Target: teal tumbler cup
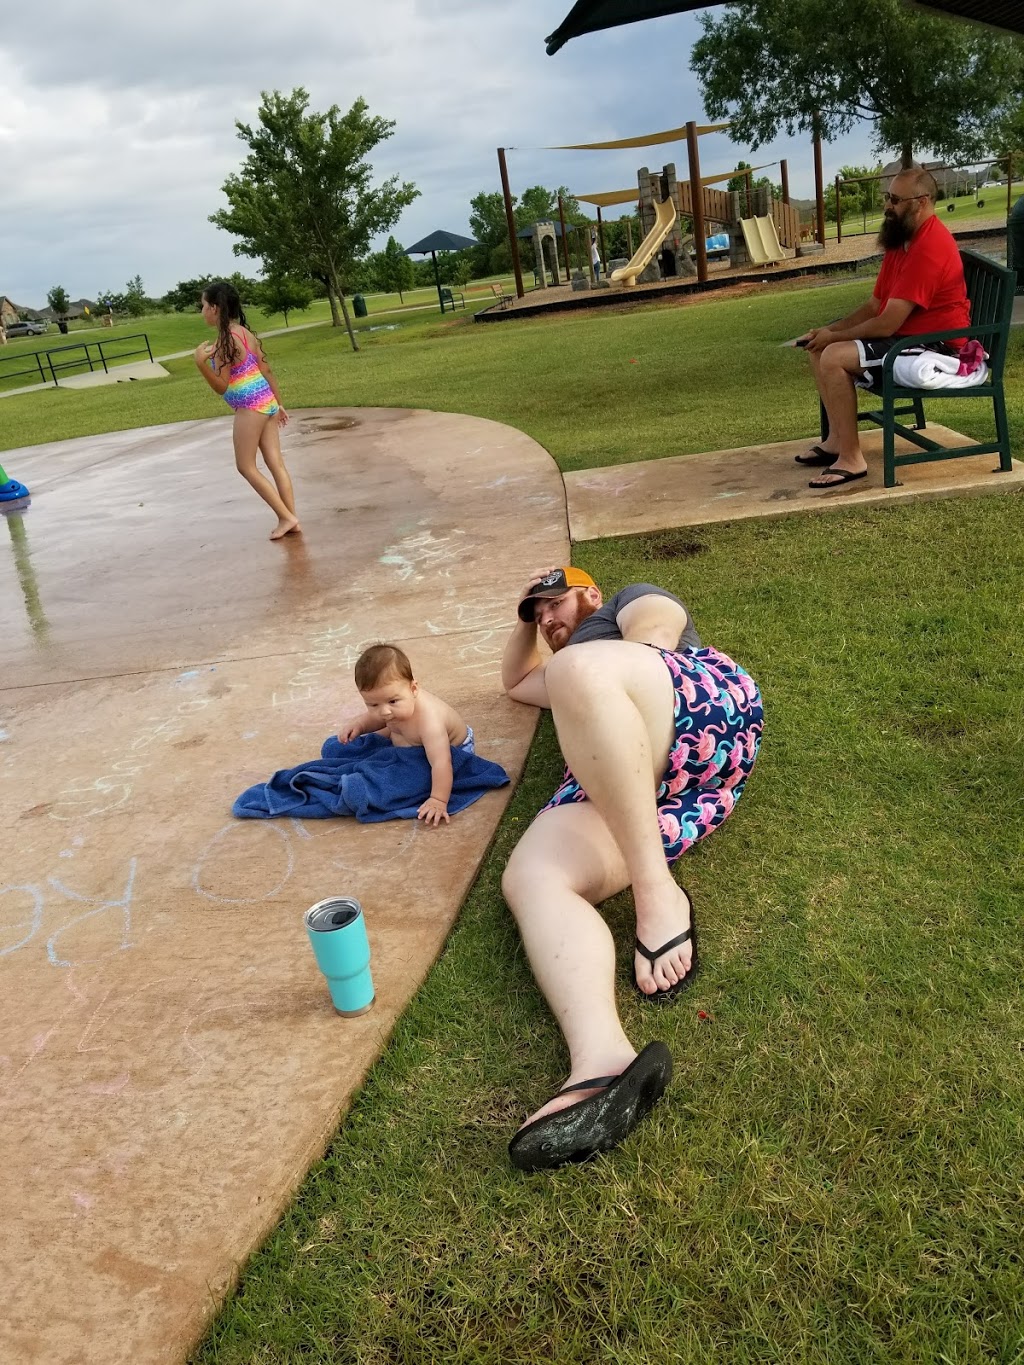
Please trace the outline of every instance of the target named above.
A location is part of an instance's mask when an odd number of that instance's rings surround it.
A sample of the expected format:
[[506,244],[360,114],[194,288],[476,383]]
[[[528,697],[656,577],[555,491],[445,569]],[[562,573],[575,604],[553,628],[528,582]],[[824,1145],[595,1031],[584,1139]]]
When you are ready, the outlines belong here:
[[309,939],[318,965],[326,978],[335,1009],[345,1017],[359,1016],[369,1010],[374,1001],[374,990],[369,966],[370,954],[361,904],[351,897],[335,897],[318,902],[306,912],[305,923]]

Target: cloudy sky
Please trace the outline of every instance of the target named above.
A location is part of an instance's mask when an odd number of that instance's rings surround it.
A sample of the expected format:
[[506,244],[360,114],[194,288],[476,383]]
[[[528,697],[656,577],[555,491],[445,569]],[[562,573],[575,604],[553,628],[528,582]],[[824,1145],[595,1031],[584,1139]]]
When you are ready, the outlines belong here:
[[[572,0],[252,0],[233,8],[204,1],[49,0],[44,4],[5,4],[0,39],[0,292],[27,306],[42,306],[48,288],[61,283],[72,298],[96,295],[141,274],[148,293],[159,296],[179,280],[237,269],[258,273],[255,263],[232,256],[231,238],[208,223],[208,215],[225,204],[219,187],[243,157],[233,121],[254,122],[261,90],[307,88],[315,110],[365,97],[372,114],[395,120],[395,133],[373,156],[376,178],[397,174],[422,191],[393,231],[406,243],[440,227],[468,235],[469,202],[478,191],[500,189],[495,148],[508,146],[513,193],[536,183],[584,192],[630,187],[640,164],[686,166],[683,145],[620,153],[544,152],[544,145],[628,137],[705,119],[688,54],[700,28],[692,16],[674,16],[575,39],[552,58],[542,42],[570,10]],[[803,198],[814,192],[810,144],[782,142],[745,157],[755,163],[789,157],[792,194]],[[730,170],[746,150],[717,135],[701,139],[702,171]],[[825,175],[870,156],[867,132],[825,149]]]

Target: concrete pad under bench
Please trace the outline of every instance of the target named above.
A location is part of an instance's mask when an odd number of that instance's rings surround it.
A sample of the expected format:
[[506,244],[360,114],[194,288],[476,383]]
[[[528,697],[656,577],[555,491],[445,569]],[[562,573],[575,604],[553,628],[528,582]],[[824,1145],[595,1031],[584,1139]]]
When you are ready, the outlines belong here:
[[[860,438],[870,467],[866,478],[829,489],[812,490],[807,483],[823,470],[796,464],[794,457],[821,439],[816,437],[571,472],[564,475],[573,542],[733,519],[782,515],[797,511],[826,511],[858,505],[887,504],[895,501],[1011,491],[1024,486],[1024,465],[1015,460],[1011,472],[998,472],[998,455],[981,455],[896,468],[901,485],[887,490],[883,483],[881,430],[863,431]],[[970,439],[939,425],[927,425],[924,434],[949,447],[967,443]],[[914,449],[908,442],[897,440],[897,452]]]

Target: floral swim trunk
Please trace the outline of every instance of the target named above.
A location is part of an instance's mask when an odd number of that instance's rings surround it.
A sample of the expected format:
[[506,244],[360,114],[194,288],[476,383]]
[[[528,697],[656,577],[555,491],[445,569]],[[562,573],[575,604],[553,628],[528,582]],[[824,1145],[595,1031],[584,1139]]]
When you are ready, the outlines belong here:
[[[711,648],[678,652],[658,649],[671,675],[675,692],[674,717],[675,738],[657,795],[658,818],[667,860],[670,866],[688,849],[721,825],[733,809],[755,764],[763,728],[763,709],[759,689],[747,673],[724,654]],[[561,784],[543,810],[588,799],[567,767]]]

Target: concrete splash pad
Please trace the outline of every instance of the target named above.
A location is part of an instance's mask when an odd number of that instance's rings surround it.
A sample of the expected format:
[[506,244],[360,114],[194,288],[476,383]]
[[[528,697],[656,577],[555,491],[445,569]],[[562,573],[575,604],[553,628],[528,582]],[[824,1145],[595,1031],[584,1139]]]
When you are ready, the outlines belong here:
[[[233,822],[230,801],[246,786],[307,757],[360,706],[350,670],[363,645],[383,637],[405,645],[423,682],[453,702],[476,729],[478,750],[519,776],[536,715],[502,696],[498,664],[519,589],[532,568],[568,558],[563,485],[551,457],[522,433],[481,419],[408,411],[330,409],[297,413],[284,441],[306,535],[271,545],[272,515],[232,469],[229,418],[132,431],[16,452],[9,462],[34,495],[27,513],[0,520],[0,824],[6,834],[0,876],[0,1133],[5,1169],[0,1277],[6,1288],[0,1355],[5,1365],[181,1361],[244,1260],[288,1202],[441,947],[506,803],[509,789],[491,793],[440,831],[394,822]],[[301,927],[304,909],[329,894],[355,894],[365,908],[378,1001],[365,1017],[336,1017]]]

